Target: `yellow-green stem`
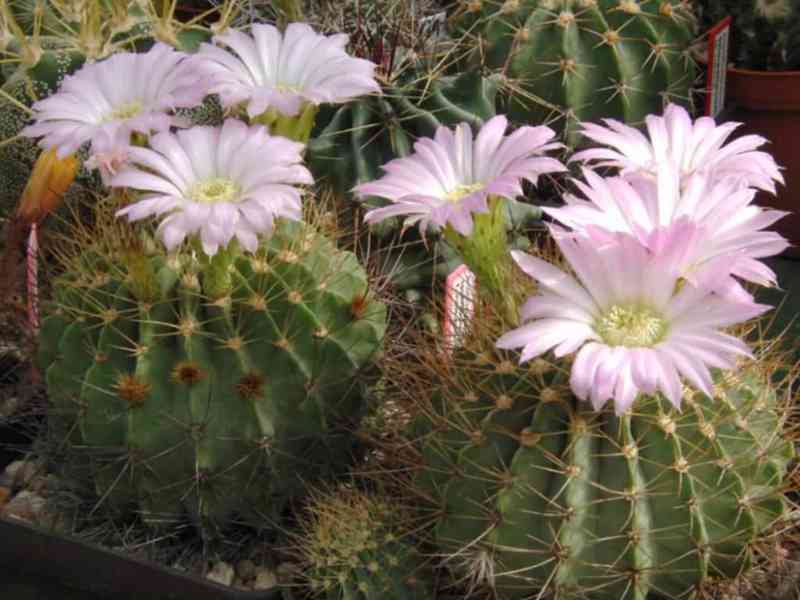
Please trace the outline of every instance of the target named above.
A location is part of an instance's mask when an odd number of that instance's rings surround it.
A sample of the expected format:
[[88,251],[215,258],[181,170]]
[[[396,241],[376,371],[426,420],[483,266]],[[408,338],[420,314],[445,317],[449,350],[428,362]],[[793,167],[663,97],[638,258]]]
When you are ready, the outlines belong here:
[[299,115],[291,117],[283,115],[273,108],[271,108],[250,120],[252,124],[261,124],[266,126],[271,134],[286,137],[295,141],[307,144],[309,139],[315,122],[315,118],[318,111],[318,106],[309,102],[303,106]]
[[[240,253],[238,245],[233,239],[226,248],[219,248],[215,255],[210,257],[205,257],[202,281],[203,290],[207,297],[213,301],[230,295],[233,290],[233,280],[231,272],[231,267]],[[200,256],[205,256],[201,251]]]

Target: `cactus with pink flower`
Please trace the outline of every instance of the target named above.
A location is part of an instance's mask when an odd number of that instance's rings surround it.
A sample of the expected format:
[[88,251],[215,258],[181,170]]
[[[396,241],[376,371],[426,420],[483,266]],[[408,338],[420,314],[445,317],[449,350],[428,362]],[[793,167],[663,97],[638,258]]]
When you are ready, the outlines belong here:
[[[518,179],[564,168],[542,155],[553,133],[524,127],[512,134],[515,143],[503,146],[501,118],[480,131],[473,146],[467,126],[438,132],[435,140],[418,140],[415,155],[387,164],[385,177],[359,189],[391,199],[391,206],[367,213],[367,221],[401,214],[408,225],[432,223],[445,230],[477,276],[480,302],[494,306],[478,312],[463,347],[450,357],[442,341],[420,343],[417,363],[409,366],[405,349],[387,360],[387,374],[400,373],[389,395],[416,415],[411,429],[393,449],[414,449],[406,459],[415,468],[412,490],[432,524],[427,540],[454,577],[501,597],[609,598],[681,597],[746,571],[758,544],[787,514],[784,490],[795,451],[782,431],[788,411],[787,385],[774,381],[778,363],[743,339],[747,324],[772,307],[757,303],[746,284],[775,285],[775,274],[761,261],[786,249],[787,241],[767,228],[784,214],[754,205],[755,189],[771,190],[783,178],[771,157],[759,149],[765,140],[749,136],[725,143],[735,126],[701,118],[693,121],[683,108],[670,105],[661,116],[649,115],[646,134],[615,121],[582,126],[587,137],[606,146],[587,149],[572,159],[606,166],[605,176],[587,166],[573,183],[583,197],[569,195],[561,208],[546,208],[557,253],[537,256],[509,249],[503,235],[488,235],[493,206],[519,193]],[[529,280],[531,295],[515,282]]]

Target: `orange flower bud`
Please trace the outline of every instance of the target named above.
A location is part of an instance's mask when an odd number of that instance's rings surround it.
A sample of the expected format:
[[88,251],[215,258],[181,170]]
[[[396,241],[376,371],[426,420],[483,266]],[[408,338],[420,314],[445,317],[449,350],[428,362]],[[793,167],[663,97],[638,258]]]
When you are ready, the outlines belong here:
[[79,163],[74,154],[60,160],[56,155],[56,149],[51,149],[43,152],[38,158],[24,190],[17,211],[17,216],[27,223],[39,222],[49,213],[56,209],[61,202],[61,198],[76,177]]

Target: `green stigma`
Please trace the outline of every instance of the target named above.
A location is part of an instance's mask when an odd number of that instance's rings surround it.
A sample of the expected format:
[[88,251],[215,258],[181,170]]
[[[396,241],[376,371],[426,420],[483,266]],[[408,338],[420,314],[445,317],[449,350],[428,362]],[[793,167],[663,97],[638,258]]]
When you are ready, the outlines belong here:
[[134,117],[142,111],[143,105],[141,101],[137,100],[119,105],[110,112],[105,115],[102,120],[104,122],[115,120],[122,120]]
[[668,328],[666,320],[658,313],[647,306],[635,305],[613,305],[609,310],[595,321],[594,327],[604,342],[610,346],[639,347],[650,347],[660,342],[665,337]]
[[231,179],[223,177],[213,177],[194,184],[190,189],[188,196],[199,203],[208,203],[231,202],[236,200],[241,190],[241,186]]
[[455,203],[459,202],[462,198],[483,188],[484,184],[479,182],[479,183],[460,185],[446,194],[445,194],[444,198],[450,202]]

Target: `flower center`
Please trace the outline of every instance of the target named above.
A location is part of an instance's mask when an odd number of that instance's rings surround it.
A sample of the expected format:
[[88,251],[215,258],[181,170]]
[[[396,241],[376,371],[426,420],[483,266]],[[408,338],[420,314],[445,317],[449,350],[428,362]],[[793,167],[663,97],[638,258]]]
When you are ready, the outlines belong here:
[[444,195],[444,198],[450,202],[454,203],[458,203],[462,198],[483,188],[485,184],[478,182],[480,183],[468,184],[463,184],[458,186]]
[[202,203],[214,203],[235,201],[241,190],[241,186],[234,181],[224,177],[213,177],[197,183],[192,186],[188,195],[197,202]]
[[607,312],[595,321],[595,329],[605,343],[611,346],[640,347],[652,347],[665,337],[668,328],[666,320],[658,313],[648,307],[639,305],[613,305]]
[[116,106],[111,112],[104,115],[102,121],[106,122],[114,120],[123,120],[131,118],[135,116],[141,112],[143,108],[142,102],[138,100],[133,101]]

